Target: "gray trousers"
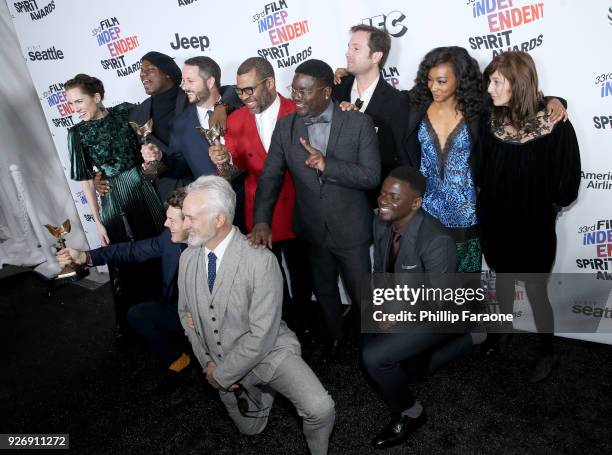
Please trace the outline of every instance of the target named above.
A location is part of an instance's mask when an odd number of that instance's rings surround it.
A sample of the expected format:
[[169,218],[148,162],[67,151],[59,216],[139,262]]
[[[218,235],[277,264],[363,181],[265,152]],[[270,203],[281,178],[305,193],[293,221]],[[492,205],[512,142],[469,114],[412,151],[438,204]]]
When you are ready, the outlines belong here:
[[264,382],[251,372],[240,383],[246,390],[248,394],[247,400],[249,404],[249,412],[245,417],[239,411],[235,392],[220,391],[220,397],[229,414],[241,433],[249,435],[257,434],[263,431],[267,424],[268,416],[277,392],[286,397],[296,408],[298,414],[303,420],[303,432],[310,452],[314,455],[322,455],[327,454],[330,435],[334,426],[335,416],[334,402],[315,374],[299,355],[290,354],[277,368],[270,381]]

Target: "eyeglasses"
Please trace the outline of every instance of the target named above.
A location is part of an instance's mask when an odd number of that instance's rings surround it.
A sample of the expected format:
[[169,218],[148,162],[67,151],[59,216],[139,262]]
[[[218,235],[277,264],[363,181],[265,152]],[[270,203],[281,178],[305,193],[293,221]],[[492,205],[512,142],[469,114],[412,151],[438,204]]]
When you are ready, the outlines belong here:
[[293,98],[303,98],[311,95],[315,92],[319,90],[325,89],[327,87],[322,87],[307,89],[301,89],[297,90],[295,89],[290,85],[291,86],[287,86],[287,89],[290,94]]
[[246,94],[248,96],[252,95],[257,87],[267,80],[269,78],[265,78],[259,82],[255,85],[251,87],[247,87],[243,88],[235,87],[235,91],[238,96],[242,96]]

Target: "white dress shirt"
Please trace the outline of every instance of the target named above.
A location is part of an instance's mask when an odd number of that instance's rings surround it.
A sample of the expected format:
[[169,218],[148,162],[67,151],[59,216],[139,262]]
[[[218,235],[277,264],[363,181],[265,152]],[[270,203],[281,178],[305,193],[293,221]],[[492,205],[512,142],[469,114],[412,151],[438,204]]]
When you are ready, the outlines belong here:
[[270,106],[262,112],[255,115],[256,124],[260,139],[267,154],[269,149],[273,132],[276,124],[278,115],[280,108],[280,98],[278,94],[276,94],[276,98]]
[[351,102],[353,105],[358,98],[362,100],[363,104],[360,110],[361,112],[365,112],[370,101],[372,96],[380,77],[380,73],[377,78],[360,94],[358,93],[357,80],[355,79],[352,86],[351,93]]
[[216,272],[218,272],[221,262],[227,247],[232,239],[236,229],[233,225],[231,230],[228,234],[214,250],[211,250],[205,247],[205,270],[208,270],[208,255],[211,251],[215,254],[216,258]]

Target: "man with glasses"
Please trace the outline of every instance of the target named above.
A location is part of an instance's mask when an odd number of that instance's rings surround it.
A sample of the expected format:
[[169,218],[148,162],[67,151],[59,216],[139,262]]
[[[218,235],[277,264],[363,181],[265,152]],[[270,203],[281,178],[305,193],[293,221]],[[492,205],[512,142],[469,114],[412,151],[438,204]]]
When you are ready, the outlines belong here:
[[296,235],[307,242],[315,293],[321,305],[328,331],[329,339],[321,360],[328,361],[337,357],[341,340],[344,336],[343,309],[340,299],[337,281],[341,272],[350,298],[356,304],[353,313],[355,323],[359,321],[360,282],[371,269],[370,254],[372,214],[365,191],[377,187],[380,177],[380,161],[376,132],[369,117],[357,111],[342,111],[331,100],[333,70],[324,62],[315,59],[305,61],[297,67],[290,90],[297,111],[279,120],[272,136],[269,152],[259,181],[255,200],[254,225],[249,237],[254,244],[270,244],[272,235],[270,225],[286,170],[290,172],[295,186],[296,200],[293,222],[293,229]]
[[[277,120],[295,111],[295,103],[277,93],[273,66],[263,57],[251,57],[244,61],[237,70],[236,93],[244,105],[228,118],[228,126],[225,136],[225,144],[214,144],[209,149],[210,157],[215,164],[219,165],[231,159],[234,165],[247,171],[245,182],[245,225],[249,232],[253,227],[253,212],[258,180],[264,167],[273,133]],[[291,227],[295,202],[295,189],[289,173],[285,171],[278,201],[274,208],[271,225],[272,237],[268,246],[276,256],[280,266],[284,255],[290,277],[289,284],[285,276],[285,305],[288,301],[290,289],[294,306],[284,306],[283,316],[288,323],[302,335],[311,327],[307,320],[314,312],[309,310],[312,288],[309,268],[305,260],[306,252],[302,242],[296,239]]]

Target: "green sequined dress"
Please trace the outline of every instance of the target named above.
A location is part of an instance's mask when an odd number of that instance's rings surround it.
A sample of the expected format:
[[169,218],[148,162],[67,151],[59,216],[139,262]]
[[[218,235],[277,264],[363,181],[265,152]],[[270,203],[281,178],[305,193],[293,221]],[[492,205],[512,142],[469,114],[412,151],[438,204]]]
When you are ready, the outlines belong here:
[[127,123],[129,104],[125,103],[108,109],[108,115],[100,119],[81,122],[68,130],[68,142],[71,166],[71,179],[79,181],[94,179],[94,167],[103,172],[110,185],[110,189],[105,195],[100,197],[100,220],[105,227],[111,243],[143,239],[157,235],[163,227],[164,217],[163,206],[152,184],[143,177],[140,166],[142,160],[139,155],[139,145],[137,139]]

